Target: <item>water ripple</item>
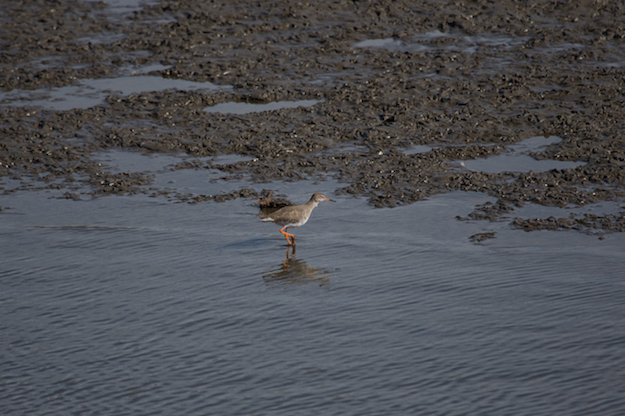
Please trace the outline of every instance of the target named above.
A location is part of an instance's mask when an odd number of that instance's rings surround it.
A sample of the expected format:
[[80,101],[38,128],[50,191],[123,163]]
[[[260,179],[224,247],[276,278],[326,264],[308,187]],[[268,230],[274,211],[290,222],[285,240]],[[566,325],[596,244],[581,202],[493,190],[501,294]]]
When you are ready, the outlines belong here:
[[[597,250],[578,250],[565,239],[558,250],[528,250],[533,240],[512,248],[476,246],[450,231],[459,224],[449,221],[438,225],[442,233],[426,233],[431,220],[408,210],[391,212],[388,223],[380,225],[379,211],[356,207],[357,220],[331,227],[320,217],[299,232],[297,250],[287,249],[282,237],[255,223],[242,225],[226,205],[164,207],[160,204],[123,207],[117,199],[114,225],[97,223],[108,211],[105,200],[89,206],[98,220],[82,220],[87,226],[0,227],[5,242],[0,277],[0,304],[3,359],[0,363],[3,414],[215,414],[486,414],[509,415],[619,413],[625,406],[623,380],[625,333],[625,287],[616,248],[597,257]],[[414,223],[427,230],[417,235],[406,224]],[[439,216],[444,205],[432,205]]]

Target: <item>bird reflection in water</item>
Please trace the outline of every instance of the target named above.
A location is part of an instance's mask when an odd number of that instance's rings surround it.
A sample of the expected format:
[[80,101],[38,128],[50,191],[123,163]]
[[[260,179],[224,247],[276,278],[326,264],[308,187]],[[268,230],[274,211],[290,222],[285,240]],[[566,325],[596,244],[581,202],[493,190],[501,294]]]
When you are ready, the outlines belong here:
[[264,275],[263,278],[266,284],[270,287],[278,287],[290,284],[303,284],[316,283],[320,286],[324,286],[330,283],[329,276],[330,272],[320,268],[315,268],[310,266],[303,260],[295,258],[295,245],[287,247],[286,260],[282,261],[279,268]]

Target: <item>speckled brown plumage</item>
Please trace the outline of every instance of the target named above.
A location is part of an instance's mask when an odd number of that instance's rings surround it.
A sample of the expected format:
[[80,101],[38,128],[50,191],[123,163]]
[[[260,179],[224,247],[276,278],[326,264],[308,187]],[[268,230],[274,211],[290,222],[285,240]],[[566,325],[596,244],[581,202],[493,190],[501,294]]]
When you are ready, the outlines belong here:
[[[310,200],[304,204],[284,207],[265,216],[261,217],[261,221],[272,222],[283,226],[280,231],[286,238],[289,245],[295,244],[295,240],[294,235],[285,231],[290,227],[298,227],[304,225],[308,220],[314,208],[316,208],[321,201],[333,201],[327,198],[322,193],[318,192],[313,194]],[[288,238],[291,237],[293,241],[292,241]]]

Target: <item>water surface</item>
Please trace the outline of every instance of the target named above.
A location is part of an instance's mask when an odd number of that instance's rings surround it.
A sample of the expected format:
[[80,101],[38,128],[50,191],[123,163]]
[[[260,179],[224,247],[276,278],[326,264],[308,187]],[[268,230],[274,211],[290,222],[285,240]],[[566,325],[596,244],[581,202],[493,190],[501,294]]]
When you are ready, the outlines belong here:
[[530,152],[538,152],[543,150],[548,146],[559,142],[563,139],[556,136],[544,137],[538,136],[525,139],[520,142],[513,145],[504,153],[490,157],[463,161],[464,166],[469,170],[493,173],[507,172],[543,172],[555,169],[564,169],[575,168],[584,164],[584,162],[564,161],[549,159],[536,159],[530,156]]
[[[299,244],[294,252],[286,246],[277,226],[259,222],[253,200],[236,200],[223,203],[178,204],[142,195],[108,197],[85,201],[58,199],[54,191],[21,192],[0,196],[0,244],[2,252],[0,304],[3,359],[0,365],[3,413],[36,415],[64,413],[186,415],[298,414],[307,415],[378,414],[479,414],[524,415],[549,414],[585,415],[597,412],[616,415],[624,405],[625,282],[622,272],[624,237],[618,233],[604,238],[568,232],[523,232],[511,230],[506,224],[457,221],[476,205],[493,199],[480,194],[456,192],[396,209],[373,209],[361,200],[331,194],[338,184],[305,182],[276,184],[295,203],[304,202],[318,189],[339,202],[320,204],[306,226],[293,230]],[[497,238],[478,245],[469,241],[470,234],[496,230]],[[192,181],[195,192],[215,184]]]
[[[14,106],[39,106],[45,109],[63,111],[78,108],[87,108],[102,104],[108,95],[115,93],[123,96],[145,92],[158,91],[169,89],[190,90],[205,90],[214,91],[225,88],[230,86],[219,86],[210,82],[197,82],[178,79],[172,79],[151,75],[132,75],[112,78],[96,79],[85,79],[77,80],[78,84],[55,88],[45,88],[31,91],[23,90],[15,90],[8,92],[0,92],[0,100],[4,105],[8,104]],[[142,69],[138,69],[136,73],[141,73]]]

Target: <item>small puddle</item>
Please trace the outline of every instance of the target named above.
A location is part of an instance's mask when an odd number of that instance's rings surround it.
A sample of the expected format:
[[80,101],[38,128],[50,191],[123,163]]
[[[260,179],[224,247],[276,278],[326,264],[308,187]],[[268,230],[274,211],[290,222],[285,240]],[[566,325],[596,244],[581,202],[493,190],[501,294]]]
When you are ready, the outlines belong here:
[[546,137],[538,136],[526,139],[521,142],[511,146],[508,152],[487,158],[470,160],[463,161],[465,168],[472,171],[477,171],[489,173],[514,172],[545,172],[554,169],[564,169],[575,168],[584,164],[584,162],[561,161],[555,160],[536,160],[529,155],[530,152],[537,152],[552,144],[560,142],[562,138],[555,136]]
[[171,79],[147,75],[125,76],[115,78],[95,79],[83,79],[78,81],[80,85],[73,85],[56,88],[46,88],[32,91],[22,90],[15,90],[8,92],[0,92],[0,99],[3,105],[22,106],[39,106],[49,110],[64,111],[78,108],[83,109],[102,104],[108,95],[115,93],[125,96],[132,94],[172,89],[185,90],[215,90],[231,88],[230,86],[221,86],[208,82],[196,82],[178,79]]
[[377,48],[398,49],[403,47],[404,43],[398,39],[390,38],[386,38],[384,39],[369,39],[356,43],[353,47],[362,48],[368,48],[370,47]]
[[121,150],[110,150],[93,153],[93,158],[100,162],[104,169],[116,173],[127,173],[154,172],[162,170],[167,167],[180,162],[181,158],[176,156],[159,154],[150,155],[144,153]]
[[425,45],[417,44],[408,44],[400,40],[392,38],[386,38],[384,39],[369,39],[359,42],[354,45],[355,48],[383,48],[392,51],[410,51],[414,52],[423,51],[430,49],[430,47]]
[[523,44],[528,38],[515,38],[507,36],[485,33],[473,36],[459,36],[435,30],[422,34],[416,35],[409,39],[401,40],[393,38],[375,39],[367,39],[354,44],[354,48],[383,48],[392,51],[407,51],[416,52],[437,49],[445,49],[458,50],[468,53],[475,53],[479,47],[504,47],[508,48]]
[[515,38],[503,35],[485,34],[473,36],[463,36],[463,41],[469,44],[481,45],[497,47],[498,46],[504,46],[508,47],[517,45],[526,42],[527,38],[523,37],[519,38]]
[[112,44],[116,42],[120,41],[125,38],[125,35],[121,33],[105,32],[100,32],[98,33],[93,33],[89,36],[76,39],[76,43],[85,44]]
[[433,148],[429,146],[425,145],[414,145],[402,151],[404,154],[409,155],[416,154],[427,153],[433,150]]
[[206,166],[219,166],[254,160],[253,157],[239,155],[235,154],[221,155],[213,157],[192,157],[184,153],[175,155],[159,154],[145,154],[145,153],[113,149],[94,153],[94,159],[100,162],[103,166],[112,171],[118,173],[123,172],[127,173],[148,172],[155,173],[169,167],[179,170],[184,168],[176,168],[177,165],[187,162],[193,163],[193,166],[200,168]]
[[255,159],[254,157],[238,155],[239,154],[229,154],[225,155],[221,155],[211,158],[210,159],[212,165],[227,165],[242,162],[251,161]]
[[162,71],[168,69],[172,67],[172,65],[163,65],[159,63],[156,63],[148,65],[135,69],[131,69],[129,74],[134,75],[147,74],[151,72],[158,71]]
[[320,100],[300,100],[298,101],[282,101],[263,104],[253,104],[241,102],[231,102],[221,103],[214,106],[207,107],[203,110],[209,113],[244,114],[259,112],[276,110],[288,108],[306,107],[310,107],[323,101]]
[[[121,150],[109,150],[94,153],[94,159],[101,163],[102,170],[114,173],[142,173],[152,176],[153,181],[150,187],[166,189],[174,192],[201,194],[213,194],[226,193],[234,189],[249,187],[249,180],[222,180],[227,174],[217,169],[222,165],[254,160],[250,157],[233,154],[202,158],[192,157],[183,153],[177,155],[151,154]],[[185,163],[192,164],[185,167]]]
[[414,39],[418,41],[428,41],[434,39],[440,38],[449,37],[449,34],[439,31],[441,30],[435,29],[437,30],[434,30],[413,36]]
[[330,142],[327,147],[322,150],[318,153],[320,157],[326,157],[333,158],[337,156],[348,154],[365,154],[369,149],[365,146],[357,144],[338,144],[334,145]]
[[[143,7],[158,4],[158,2],[154,0],[107,0],[104,3],[108,6],[103,10],[112,20],[119,21],[124,21],[127,17],[133,13],[140,11]],[[85,0],[83,1],[94,3],[98,3],[101,1],[95,0]]]
[[207,195],[213,195],[227,193],[235,189],[246,188],[250,187],[249,181],[245,180],[221,180],[226,174],[217,170],[211,169],[181,169],[177,170],[162,171],[155,173],[153,182],[151,186],[184,194]]

